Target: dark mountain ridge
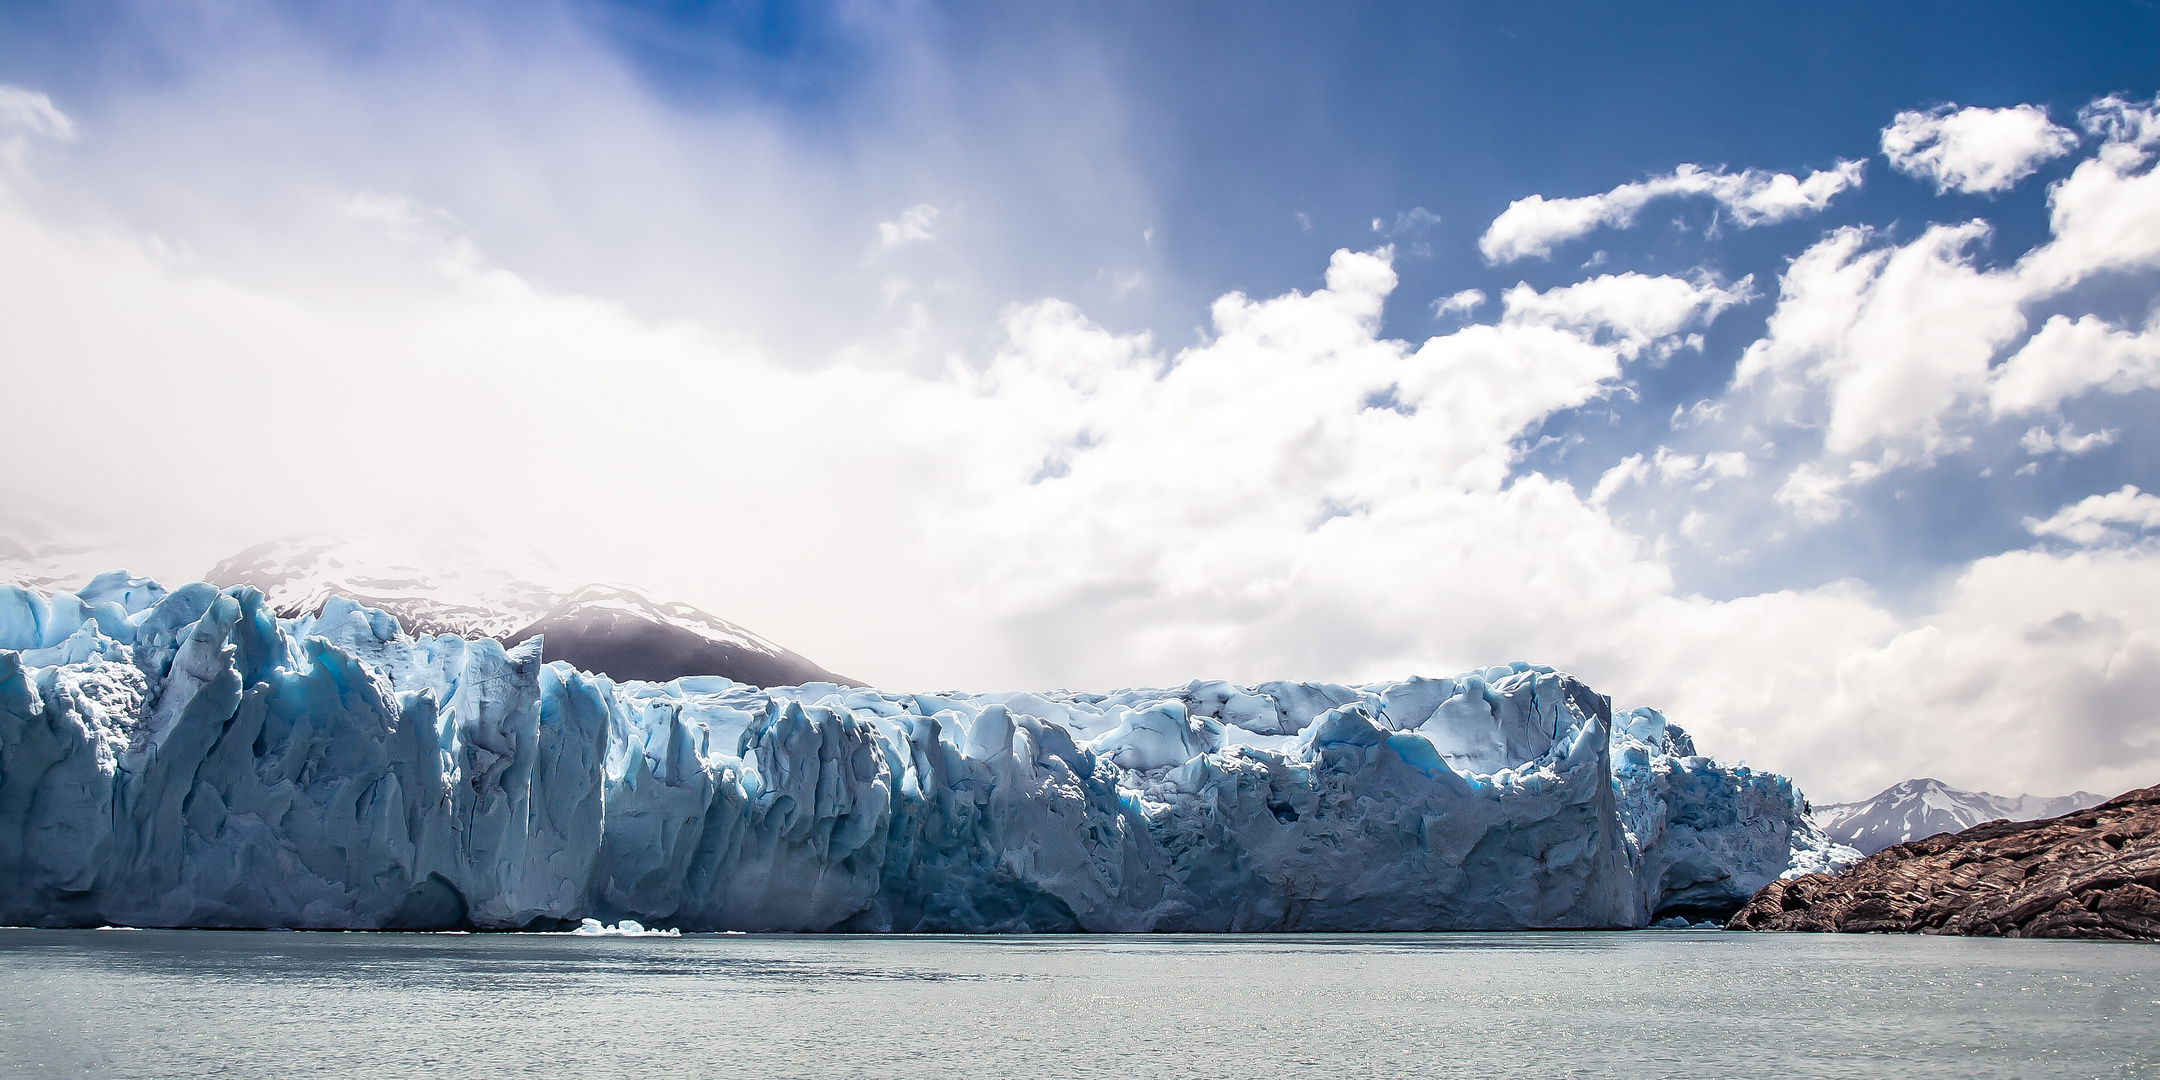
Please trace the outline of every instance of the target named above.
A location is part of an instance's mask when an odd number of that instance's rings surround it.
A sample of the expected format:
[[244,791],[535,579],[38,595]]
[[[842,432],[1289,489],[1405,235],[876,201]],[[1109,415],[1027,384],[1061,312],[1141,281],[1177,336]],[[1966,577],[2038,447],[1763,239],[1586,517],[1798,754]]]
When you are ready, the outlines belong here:
[[662,682],[689,675],[717,675],[758,687],[824,682],[860,685],[738,625],[687,604],[657,601],[628,586],[581,582],[540,566],[500,569],[501,564],[452,543],[427,558],[376,559],[343,542],[323,537],[300,537],[257,545],[218,563],[204,578],[215,586],[249,585],[262,591],[280,618],[317,613],[333,594],[390,613],[407,633],[490,637],[512,646],[541,636],[544,661],[559,660],[614,679]]

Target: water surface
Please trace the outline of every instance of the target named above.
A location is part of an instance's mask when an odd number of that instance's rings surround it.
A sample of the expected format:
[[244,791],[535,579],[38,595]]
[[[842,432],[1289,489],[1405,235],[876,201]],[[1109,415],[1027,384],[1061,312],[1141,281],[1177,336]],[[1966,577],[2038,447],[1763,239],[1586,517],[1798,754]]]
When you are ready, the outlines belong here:
[[0,930],[0,1077],[1031,1077],[2160,1077],[2160,947],[2077,942],[1699,932],[1309,936],[955,937],[697,936],[672,939],[230,932]]

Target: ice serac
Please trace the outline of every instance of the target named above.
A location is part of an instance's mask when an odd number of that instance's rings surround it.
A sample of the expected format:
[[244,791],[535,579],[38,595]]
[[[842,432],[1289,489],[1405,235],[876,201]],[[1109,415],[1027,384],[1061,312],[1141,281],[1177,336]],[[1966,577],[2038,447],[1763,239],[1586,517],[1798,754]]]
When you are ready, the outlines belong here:
[[1362,686],[1283,682],[1088,693],[902,694],[825,682],[762,689],[715,676],[625,682],[543,659],[544,641],[411,633],[391,614],[334,594],[286,618],[253,586],[165,588],[121,572],[72,592],[0,587],[0,921],[14,924],[388,928],[575,928],[592,921],[673,929],[914,932],[1380,930],[1642,927],[1655,918],[1723,916],[1767,882],[1856,859],[1817,831],[1789,780],[1700,757],[1686,734],[1649,708],[1621,712],[1569,674],[1526,664]]

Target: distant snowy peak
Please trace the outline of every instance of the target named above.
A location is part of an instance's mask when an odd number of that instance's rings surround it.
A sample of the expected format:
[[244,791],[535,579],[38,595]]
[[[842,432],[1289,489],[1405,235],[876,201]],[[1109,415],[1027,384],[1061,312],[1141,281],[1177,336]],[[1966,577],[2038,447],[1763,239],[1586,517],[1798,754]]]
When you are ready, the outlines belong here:
[[401,553],[389,558],[371,557],[359,547],[326,537],[306,536],[258,544],[218,563],[204,578],[220,588],[246,584],[263,592],[282,618],[316,613],[331,596],[342,596],[391,613],[414,635],[451,633],[471,637],[504,638],[545,616],[581,583],[540,566],[522,566],[517,569],[467,569],[502,565],[456,541],[439,542],[434,550]]
[[1815,822],[1834,840],[1870,855],[1893,845],[1943,833],[1959,832],[1987,821],[2002,819],[2021,821],[2055,817],[2100,804],[2106,797],[2083,791],[2055,798],[2025,795],[2013,798],[1956,789],[1928,777],[1901,782],[1864,801],[1814,807]]
[[686,604],[655,602],[631,590],[598,584],[581,587],[557,602],[533,622],[502,638],[510,646],[542,635],[546,660],[564,660],[583,670],[604,673],[616,679],[663,682],[686,675],[718,674],[754,686],[779,686],[821,682],[859,686],[859,681],[836,675],[797,654],[729,622]]
[[84,581],[110,567],[110,561],[92,546],[60,542],[54,539],[51,531],[34,520],[0,522],[0,553],[0,581],[48,591]]
[[854,683],[747,629],[684,603],[655,601],[625,586],[583,582],[536,563],[505,570],[501,561],[462,541],[438,541],[432,549],[385,560],[334,538],[310,536],[259,544],[220,562],[204,579],[221,588],[244,584],[262,590],[280,618],[314,614],[334,595],[391,613],[408,633],[493,638],[512,645],[543,635],[545,657],[620,680],[664,681],[686,675],[717,675],[758,686],[819,682]]

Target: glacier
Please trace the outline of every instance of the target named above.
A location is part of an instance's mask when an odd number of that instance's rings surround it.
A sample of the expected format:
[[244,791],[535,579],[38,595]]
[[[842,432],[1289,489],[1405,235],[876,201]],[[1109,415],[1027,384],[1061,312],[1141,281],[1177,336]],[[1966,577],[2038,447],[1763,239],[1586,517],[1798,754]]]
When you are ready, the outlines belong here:
[[0,586],[0,922],[9,925],[567,930],[610,925],[691,931],[1011,932],[1396,931],[1643,927],[1658,919],[1720,917],[1775,878],[1840,868],[1859,856],[1824,836],[1789,779],[1700,756],[1685,732],[1648,707],[1620,711],[1570,674],[1520,661],[1453,676],[1361,685],[1212,682],[1110,693],[900,693],[823,683],[761,689],[714,676],[621,682],[541,658],[542,642],[408,633],[391,614],[333,595],[314,612],[281,618],[253,586],[175,588],[115,570],[74,591]]

